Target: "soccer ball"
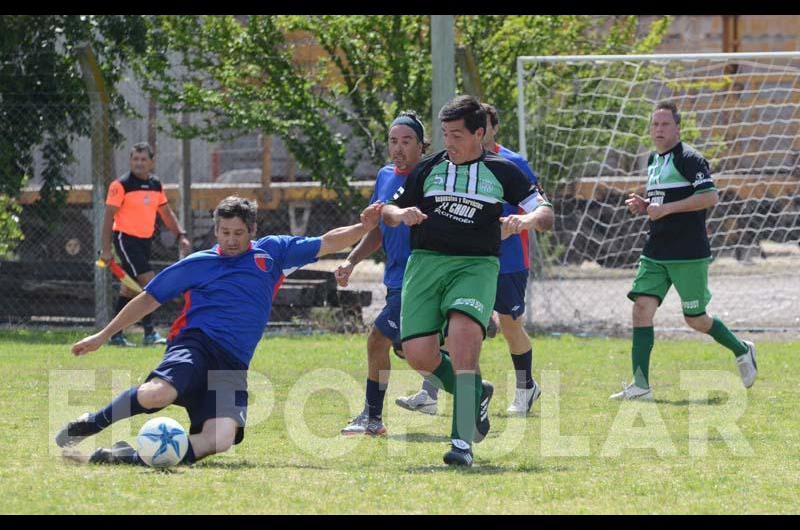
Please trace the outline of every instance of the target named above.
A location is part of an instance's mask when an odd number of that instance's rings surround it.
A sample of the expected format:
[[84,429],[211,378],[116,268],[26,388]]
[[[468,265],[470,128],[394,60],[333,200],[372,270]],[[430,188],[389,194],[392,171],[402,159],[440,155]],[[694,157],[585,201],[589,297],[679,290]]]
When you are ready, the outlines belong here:
[[142,427],[137,436],[137,448],[139,456],[148,466],[159,468],[165,468],[175,465],[181,461],[188,449],[188,435],[179,422],[167,417],[159,417],[148,420]]

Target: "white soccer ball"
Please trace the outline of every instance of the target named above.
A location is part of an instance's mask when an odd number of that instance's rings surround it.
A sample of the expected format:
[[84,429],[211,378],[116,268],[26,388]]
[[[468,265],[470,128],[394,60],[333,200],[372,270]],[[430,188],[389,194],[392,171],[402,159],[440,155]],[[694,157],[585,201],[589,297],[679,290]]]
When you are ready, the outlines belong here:
[[188,449],[189,442],[187,433],[180,423],[169,417],[156,417],[146,422],[140,430],[137,436],[137,448],[139,456],[147,465],[158,468],[165,468],[175,465],[181,461]]

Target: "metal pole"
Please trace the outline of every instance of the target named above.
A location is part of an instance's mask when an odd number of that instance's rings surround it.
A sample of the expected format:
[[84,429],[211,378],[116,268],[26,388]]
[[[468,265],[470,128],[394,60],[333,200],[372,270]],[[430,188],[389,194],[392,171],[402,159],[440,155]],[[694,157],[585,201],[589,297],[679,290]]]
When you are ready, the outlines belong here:
[[438,115],[439,111],[444,104],[454,97],[456,88],[455,77],[455,52],[454,19],[453,15],[430,15],[431,40],[432,78],[432,145],[434,152],[443,149],[443,140]]
[[524,96],[524,65],[522,60],[518,57],[517,62],[517,84],[518,96],[517,100],[518,128],[518,136],[519,140],[518,149],[518,153],[522,155],[527,161],[528,158],[527,153],[526,130]]

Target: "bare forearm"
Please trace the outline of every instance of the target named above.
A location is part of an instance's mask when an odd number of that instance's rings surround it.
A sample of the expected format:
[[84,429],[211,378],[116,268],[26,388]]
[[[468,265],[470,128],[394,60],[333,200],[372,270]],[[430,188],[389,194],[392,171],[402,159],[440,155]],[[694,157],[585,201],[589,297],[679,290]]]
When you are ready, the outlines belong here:
[[151,313],[161,305],[158,301],[145,291],[139,294],[128,303],[100,333],[107,339],[117,332],[137,322],[147,315]]
[[711,192],[698,193],[681,200],[664,204],[663,206],[667,209],[668,215],[685,212],[690,212],[702,210],[712,207],[718,203],[718,196],[716,191],[709,191]]
[[387,226],[394,227],[398,226],[401,222],[401,208],[395,205],[391,204],[384,205],[381,213],[384,222]]
[[167,228],[174,234],[178,236],[184,233],[177,218],[172,210],[170,209],[161,212],[161,216]]
[[112,234],[114,211],[107,208],[104,214],[102,230],[102,251],[107,252],[111,252],[112,238]]
[[322,236],[320,250],[317,255],[318,257],[335,252],[356,244],[363,237],[367,230],[362,223],[349,226],[336,228],[326,233]]
[[357,264],[379,249],[381,245],[381,234],[380,229],[376,227],[369,232],[356,246],[350,253],[346,259],[353,265]]
[[532,229],[540,232],[552,230],[554,223],[554,212],[552,208],[548,206],[540,206],[533,211],[522,216],[523,225],[527,231]]

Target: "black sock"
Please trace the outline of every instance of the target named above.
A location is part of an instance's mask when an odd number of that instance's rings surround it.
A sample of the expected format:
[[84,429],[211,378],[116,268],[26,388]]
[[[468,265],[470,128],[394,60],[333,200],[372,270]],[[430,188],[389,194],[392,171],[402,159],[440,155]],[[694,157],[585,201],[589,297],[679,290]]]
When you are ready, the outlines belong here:
[[153,334],[154,330],[154,327],[152,323],[152,312],[141,319],[140,323],[144,327],[144,331],[145,335]]
[[381,419],[382,417],[383,404],[386,391],[385,385],[381,390],[380,382],[370,380],[368,377],[366,387],[366,403],[369,419]]
[[146,409],[139,404],[137,396],[138,391],[138,387],[133,387],[124,391],[115,398],[105,407],[93,414],[93,423],[97,426],[97,433],[104,429],[116,421],[144,413],[152,413],[162,409],[158,408],[154,409]]
[[532,369],[532,350],[528,350],[527,352],[518,355],[510,354],[515,368],[516,378],[516,389],[529,389],[533,388]]
[[[125,297],[120,295],[117,299],[115,310],[115,315],[120,313],[119,312],[133,299]],[[120,336],[124,332],[121,330],[114,334],[112,338]]]
[[188,446],[187,451],[184,456],[180,463],[180,464],[189,465],[194,464],[197,460],[196,456],[194,452],[191,440],[188,440]]

